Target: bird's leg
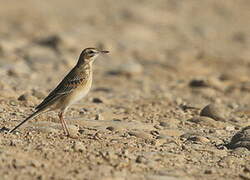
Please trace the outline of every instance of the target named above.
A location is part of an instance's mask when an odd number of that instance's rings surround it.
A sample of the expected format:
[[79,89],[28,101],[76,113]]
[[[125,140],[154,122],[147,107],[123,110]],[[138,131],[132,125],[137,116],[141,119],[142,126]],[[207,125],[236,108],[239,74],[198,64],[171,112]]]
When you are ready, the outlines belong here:
[[67,136],[71,137],[70,136],[70,135],[68,127],[65,120],[64,121],[64,117],[62,120],[63,120],[66,131],[67,132]]
[[61,113],[60,111],[58,115],[63,128],[64,132],[67,136],[70,136],[70,134],[66,123],[63,117],[63,113],[61,110]]
[[64,113],[60,112],[58,114],[60,121],[61,122],[64,133],[65,135],[66,133],[65,126],[62,119],[63,119],[63,114]]

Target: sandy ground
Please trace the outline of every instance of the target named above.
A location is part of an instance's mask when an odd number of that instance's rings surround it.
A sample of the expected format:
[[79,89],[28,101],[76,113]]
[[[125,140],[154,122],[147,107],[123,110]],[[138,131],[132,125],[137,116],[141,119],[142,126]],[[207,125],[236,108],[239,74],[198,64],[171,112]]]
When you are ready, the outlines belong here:
[[[247,113],[238,113],[243,110],[248,110],[250,99],[250,70],[250,2],[246,0],[205,0],[201,1],[193,0],[186,1],[168,0],[128,0],[124,1],[110,0],[73,1],[61,0],[36,0],[12,1],[0,0],[0,15],[0,179],[6,180],[15,179],[43,179],[66,180],[74,179],[113,180],[150,180],[237,179],[250,180],[250,125]],[[81,51],[86,47],[96,47],[109,50],[110,54],[99,58],[95,63],[94,72],[94,80],[92,90],[86,98],[70,108],[66,115],[70,130],[77,138],[73,139],[65,137],[58,121],[57,112],[44,114],[29,122],[12,134],[5,133],[30,114],[35,106],[48,94],[74,65]]]

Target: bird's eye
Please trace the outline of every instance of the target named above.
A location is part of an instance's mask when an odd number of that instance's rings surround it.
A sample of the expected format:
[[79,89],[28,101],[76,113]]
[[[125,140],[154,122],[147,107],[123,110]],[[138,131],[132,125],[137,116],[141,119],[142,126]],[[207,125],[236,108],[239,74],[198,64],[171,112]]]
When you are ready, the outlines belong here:
[[95,52],[91,50],[90,52],[89,50],[89,54],[94,54]]

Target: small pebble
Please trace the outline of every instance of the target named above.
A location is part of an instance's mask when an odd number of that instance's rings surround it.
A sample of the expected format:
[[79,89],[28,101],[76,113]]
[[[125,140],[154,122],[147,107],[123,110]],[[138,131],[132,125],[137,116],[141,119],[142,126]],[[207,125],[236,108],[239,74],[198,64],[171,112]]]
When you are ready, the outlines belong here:
[[36,43],[38,43],[40,45],[52,48],[53,49],[58,50],[59,45],[61,42],[62,41],[60,36],[57,35],[59,34],[52,34],[54,35],[50,35],[48,36],[37,40]]
[[28,94],[24,94],[18,97],[19,102],[20,101],[26,101],[28,98]]
[[192,141],[204,143],[207,143],[211,141],[205,137],[201,136],[191,136],[186,140]]
[[203,116],[209,117],[215,120],[220,121],[225,121],[225,108],[223,106],[215,104],[210,104],[206,106],[201,110],[200,115]]
[[11,100],[10,103],[10,105],[15,106],[17,106],[17,102],[15,100]]
[[95,118],[95,120],[104,120],[104,118],[101,114],[97,114]]
[[92,102],[95,103],[103,103],[103,101],[99,98],[93,98]]
[[250,150],[250,126],[248,126],[244,128],[240,131],[235,134],[231,139],[230,143],[226,144],[226,147],[230,149],[233,149],[241,147],[246,148],[249,150]]
[[81,142],[78,141],[74,143],[73,148],[76,152],[82,152],[86,150],[86,149],[85,145]]
[[0,133],[9,132],[10,129],[5,127],[3,127],[0,129]]
[[230,131],[236,130],[235,129],[235,127],[233,126],[227,126],[226,125],[225,130]]
[[110,126],[106,128],[107,130],[114,131],[116,129],[114,127]]
[[208,169],[204,171],[204,174],[212,174],[214,172],[210,169]]
[[189,86],[192,87],[207,87],[208,86],[206,82],[204,80],[200,79],[194,79],[190,81]]
[[169,124],[163,121],[161,121],[160,124],[160,126],[165,127],[169,126],[167,125]]
[[138,138],[146,139],[150,139],[153,137],[148,133],[146,133],[142,131],[130,131],[129,134],[130,136],[134,136]]
[[155,127],[154,128],[158,129],[159,130],[163,129],[163,127],[157,124],[153,126]]
[[136,159],[136,163],[146,163],[147,161],[147,159],[143,156],[139,155],[141,156],[138,156]]

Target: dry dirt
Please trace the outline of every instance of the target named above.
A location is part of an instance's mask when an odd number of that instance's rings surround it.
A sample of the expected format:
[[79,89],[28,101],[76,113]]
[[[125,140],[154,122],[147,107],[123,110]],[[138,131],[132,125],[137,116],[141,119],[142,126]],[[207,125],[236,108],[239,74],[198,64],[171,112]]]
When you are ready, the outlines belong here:
[[[248,110],[250,99],[250,0],[205,0],[201,1],[193,0],[98,0],[85,1],[81,0],[70,1],[64,0],[33,0],[13,1],[1,0],[0,15],[0,179],[6,180],[15,179],[42,179],[67,180],[71,179],[116,180],[132,180],[235,179],[250,180],[250,125],[247,113],[242,111]],[[100,57],[95,63],[93,88],[87,97],[71,108],[66,114],[71,133],[78,137],[74,139],[64,137],[56,112],[44,114],[30,121],[12,135],[6,132],[31,113],[36,106],[76,63],[79,53],[86,47],[96,47],[109,50],[111,54]]]

